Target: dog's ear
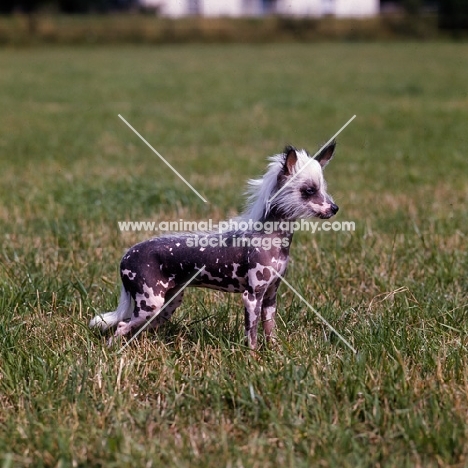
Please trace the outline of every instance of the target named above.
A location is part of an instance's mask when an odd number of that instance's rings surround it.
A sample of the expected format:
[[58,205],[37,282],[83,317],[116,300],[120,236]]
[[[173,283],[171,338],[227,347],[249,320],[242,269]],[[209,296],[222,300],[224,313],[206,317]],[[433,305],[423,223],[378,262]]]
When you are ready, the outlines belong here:
[[336,140],[333,140],[332,142],[322,149],[322,150],[314,159],[318,161],[322,168],[324,168],[332,158],[334,154],[336,145]]
[[297,159],[296,149],[292,146],[287,146],[284,151],[285,156],[284,171],[286,175],[288,175],[292,174],[293,170],[294,167],[297,162],[298,158]]

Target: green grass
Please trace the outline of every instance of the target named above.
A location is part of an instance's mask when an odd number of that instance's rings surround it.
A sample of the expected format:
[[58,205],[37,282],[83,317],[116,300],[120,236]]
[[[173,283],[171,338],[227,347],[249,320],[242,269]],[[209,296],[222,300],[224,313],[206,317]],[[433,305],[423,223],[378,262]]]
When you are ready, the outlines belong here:
[[[468,363],[467,149],[468,93],[467,44],[294,44],[246,46],[192,46],[25,49],[0,51],[0,228],[2,235],[0,258],[0,466],[98,466],[257,467],[298,466],[462,466],[467,463]],[[202,290],[192,290],[171,323],[156,335],[143,335],[120,355],[87,327],[88,320],[97,313],[115,308],[118,298],[118,262],[125,249],[151,233],[119,233],[117,220],[223,219],[242,209],[241,187],[246,179],[263,173],[266,156],[281,151],[287,142],[314,151],[354,114],[358,117],[339,137],[337,155],[326,171],[330,190],[341,209],[335,220],[354,220],[357,231],[296,235],[287,278],[358,351],[356,356],[283,285],[279,292],[278,345],[253,357],[243,346],[241,298]],[[117,114],[122,114],[211,202],[206,206],[122,123]]]

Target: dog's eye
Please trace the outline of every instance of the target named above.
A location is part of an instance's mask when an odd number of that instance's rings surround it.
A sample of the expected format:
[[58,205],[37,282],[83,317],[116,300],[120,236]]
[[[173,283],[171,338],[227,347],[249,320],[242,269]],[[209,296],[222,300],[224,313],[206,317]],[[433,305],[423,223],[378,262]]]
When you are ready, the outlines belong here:
[[307,188],[303,188],[302,191],[305,196],[310,197],[316,194],[317,192],[317,190],[313,187],[305,187]]

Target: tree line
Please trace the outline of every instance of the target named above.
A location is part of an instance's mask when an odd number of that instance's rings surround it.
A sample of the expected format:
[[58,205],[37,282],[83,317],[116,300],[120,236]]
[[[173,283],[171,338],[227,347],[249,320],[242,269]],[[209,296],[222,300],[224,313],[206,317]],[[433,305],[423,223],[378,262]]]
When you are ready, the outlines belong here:
[[9,14],[17,12],[22,13],[30,13],[44,10],[55,11],[70,14],[99,13],[105,13],[115,11],[124,11],[132,8],[138,6],[138,0],[0,0],[0,14]]
[[[116,11],[123,11],[131,9],[138,9],[139,5],[139,0],[0,0],[0,14],[9,14],[17,12],[30,14],[42,10],[46,10],[72,14],[97,13],[106,13]],[[439,27],[443,29],[468,29],[468,0],[381,0],[381,4],[391,4],[399,7],[409,15],[418,15],[423,11],[425,7],[430,6],[438,12],[438,19]]]

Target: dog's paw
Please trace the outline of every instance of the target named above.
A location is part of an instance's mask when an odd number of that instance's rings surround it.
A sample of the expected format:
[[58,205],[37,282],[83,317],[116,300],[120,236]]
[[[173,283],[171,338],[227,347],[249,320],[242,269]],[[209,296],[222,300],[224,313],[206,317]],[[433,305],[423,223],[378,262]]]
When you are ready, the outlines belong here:
[[124,336],[130,333],[131,333],[132,329],[131,324],[126,322],[122,321],[120,322],[119,322],[116,328],[114,335],[114,337]]

